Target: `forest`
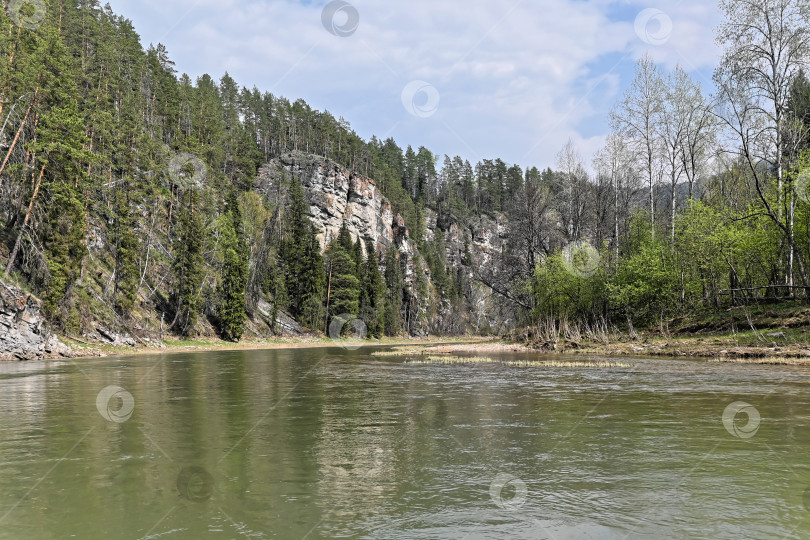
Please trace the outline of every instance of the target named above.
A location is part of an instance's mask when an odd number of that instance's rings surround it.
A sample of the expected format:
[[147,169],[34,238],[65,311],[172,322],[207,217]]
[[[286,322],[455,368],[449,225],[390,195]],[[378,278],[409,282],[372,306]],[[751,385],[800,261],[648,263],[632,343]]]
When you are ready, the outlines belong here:
[[[99,321],[116,330],[192,336],[209,333],[237,342],[261,305],[270,305],[268,325],[273,333],[282,311],[313,332],[324,334],[335,317],[350,313],[362,320],[370,336],[440,333],[505,333],[555,317],[632,328],[657,326],[688,313],[719,311],[734,305],[807,300],[810,283],[810,82],[805,75],[810,54],[810,1],[719,1],[726,20],[716,31],[723,53],[711,82],[700,83],[681,66],[668,71],[645,55],[637,60],[634,80],[609,113],[611,132],[591,163],[585,161],[572,141],[559,150],[555,164],[511,164],[495,157],[474,163],[422,147],[402,149],[393,138],[363,140],[342,117],[254,88],[242,87],[228,75],[192,78],[178,72],[163,44],[143,47],[133,24],[96,0],[6,2],[0,20],[0,256],[8,281],[40,297],[51,324],[65,335],[83,335]],[[289,177],[284,201],[259,196],[253,185],[261,166],[288,152],[317,155],[370,178],[407,225],[416,244],[416,278],[406,281],[403,256],[396,248],[378,254],[343,229],[322,253],[301,178]],[[503,248],[481,266],[468,259],[448,261],[445,236],[451,227],[473,231],[484,217],[498,222]],[[485,291],[491,300],[482,307],[473,291]],[[435,218],[434,233],[427,235],[427,214]]]

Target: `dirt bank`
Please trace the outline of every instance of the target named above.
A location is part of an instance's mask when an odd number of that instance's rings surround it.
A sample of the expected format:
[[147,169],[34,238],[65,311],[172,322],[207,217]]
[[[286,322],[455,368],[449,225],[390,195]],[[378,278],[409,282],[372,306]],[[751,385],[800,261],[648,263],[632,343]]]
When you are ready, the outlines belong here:
[[413,346],[439,346],[491,341],[491,338],[467,337],[411,339],[405,338],[386,338],[378,340],[335,340],[318,337],[306,337],[302,338],[282,338],[270,340],[243,340],[237,343],[213,339],[178,341],[167,340],[160,346],[114,346],[106,344],[85,342],[63,337],[64,342],[70,346],[73,352],[72,357],[77,358],[115,356],[122,355],[148,355],[187,352],[258,350],[289,349],[340,347],[358,347]]

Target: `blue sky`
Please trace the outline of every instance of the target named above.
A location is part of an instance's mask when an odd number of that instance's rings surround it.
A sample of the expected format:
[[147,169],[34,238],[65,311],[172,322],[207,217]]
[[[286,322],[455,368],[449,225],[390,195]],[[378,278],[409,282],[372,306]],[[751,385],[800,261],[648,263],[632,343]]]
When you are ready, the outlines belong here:
[[648,2],[593,0],[475,0],[451,2],[436,0],[340,0],[340,5],[321,0],[109,0],[114,11],[131,19],[145,44],[162,42],[180,71],[196,77],[206,72],[218,79],[226,71],[241,84],[292,99],[304,98],[311,106],[344,117],[361,137],[394,137],[402,147],[423,145],[438,154],[459,155],[471,161],[496,157],[524,166],[553,167],[556,153],[571,138],[588,162],[608,133],[607,114],[631,80],[636,59],[647,52],[667,70],[680,63],[711,92],[710,77],[719,55],[712,32],[721,19],[715,1]]

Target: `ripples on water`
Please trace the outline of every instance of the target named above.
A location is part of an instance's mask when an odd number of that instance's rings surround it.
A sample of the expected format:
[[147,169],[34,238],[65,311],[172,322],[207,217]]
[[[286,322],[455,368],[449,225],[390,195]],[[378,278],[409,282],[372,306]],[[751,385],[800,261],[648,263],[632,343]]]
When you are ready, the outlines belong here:
[[[810,534],[808,453],[810,449],[808,371],[798,367],[756,366],[662,359],[625,361],[629,366],[607,368],[477,365],[413,365],[393,357],[372,357],[369,350],[301,349],[297,350],[225,352],[0,365],[0,538],[463,538],[807,538]],[[750,404],[760,416],[758,427],[743,413],[724,426],[723,413],[734,401]],[[97,407],[98,393],[113,386],[108,407]],[[531,355],[508,355],[501,359],[537,359]],[[133,410],[126,409],[126,394],[132,396]]]

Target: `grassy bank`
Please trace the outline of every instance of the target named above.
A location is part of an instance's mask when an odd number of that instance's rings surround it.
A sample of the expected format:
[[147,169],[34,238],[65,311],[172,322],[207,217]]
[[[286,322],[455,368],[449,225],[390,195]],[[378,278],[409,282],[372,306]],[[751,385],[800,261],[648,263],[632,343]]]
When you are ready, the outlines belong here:
[[639,330],[629,326],[623,328],[605,323],[592,325],[554,320],[547,320],[511,336],[514,340],[526,343],[531,349],[574,354],[609,356],[664,356],[699,357],[725,361],[745,361],[753,363],[810,363],[810,307],[803,303],[787,302],[782,304],[736,307],[714,311],[696,312],[688,316],[661,320],[656,326]]
[[[454,362],[452,354],[477,355],[522,352],[534,352],[553,355],[576,355],[593,358],[668,357],[684,357],[714,361],[759,364],[788,365],[810,365],[810,345],[804,342],[794,342],[789,332],[783,336],[773,337],[771,341],[761,341],[744,333],[728,334],[663,336],[641,333],[634,338],[626,334],[617,333],[605,341],[582,338],[577,341],[561,338],[551,347],[547,341],[540,346],[536,343],[504,342],[457,343],[443,342],[416,344],[407,341],[405,347],[373,353],[381,357],[399,356],[416,358],[415,362],[475,364],[475,357],[465,356]],[[554,360],[543,360],[542,364],[555,365]],[[482,361],[490,360],[484,356]]]

